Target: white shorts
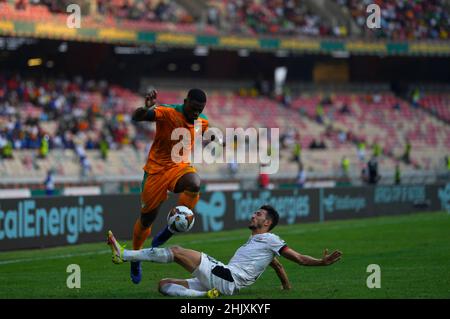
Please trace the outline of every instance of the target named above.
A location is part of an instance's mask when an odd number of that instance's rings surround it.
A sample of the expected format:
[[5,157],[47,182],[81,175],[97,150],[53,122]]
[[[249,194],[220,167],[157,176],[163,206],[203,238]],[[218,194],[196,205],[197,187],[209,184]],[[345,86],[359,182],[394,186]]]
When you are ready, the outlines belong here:
[[231,271],[222,263],[218,261],[206,254],[201,253],[201,261],[199,266],[192,274],[195,278],[188,279],[189,287],[193,289],[200,290],[199,287],[203,287],[202,291],[203,290],[209,290],[215,288],[219,290],[219,292],[225,295],[232,295],[239,291],[238,290],[231,276]]

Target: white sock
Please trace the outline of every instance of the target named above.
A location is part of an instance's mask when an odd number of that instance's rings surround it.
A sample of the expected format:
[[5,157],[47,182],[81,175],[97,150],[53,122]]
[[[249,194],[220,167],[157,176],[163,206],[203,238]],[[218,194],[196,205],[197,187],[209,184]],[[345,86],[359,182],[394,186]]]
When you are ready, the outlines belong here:
[[173,255],[172,251],[168,248],[148,248],[150,249],[132,250],[124,250],[123,255],[123,259],[127,261],[149,261],[159,263],[168,263],[173,262]]
[[192,289],[187,288],[181,285],[170,283],[166,284],[161,287],[161,292],[166,295],[171,296],[195,297],[201,297],[206,296],[207,292],[205,291],[200,291]]

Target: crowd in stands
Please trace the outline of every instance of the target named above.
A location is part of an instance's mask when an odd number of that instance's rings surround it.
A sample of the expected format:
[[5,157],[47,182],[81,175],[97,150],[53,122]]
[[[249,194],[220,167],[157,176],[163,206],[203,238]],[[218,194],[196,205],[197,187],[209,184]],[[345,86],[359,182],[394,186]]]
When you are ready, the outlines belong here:
[[106,158],[109,149],[117,149],[125,145],[131,144],[136,146],[137,138],[144,136],[148,137],[147,128],[137,125],[131,128],[130,110],[136,102],[125,95],[126,90],[109,85],[104,81],[85,81],[79,76],[72,81],[59,79],[36,79],[26,78],[15,74],[8,76],[0,75],[0,149],[4,158],[12,157],[14,149],[36,149],[38,157],[45,157],[49,149],[70,149],[75,150],[83,162],[83,158],[81,149],[100,149],[102,157]]
[[[340,142],[351,142],[356,146],[360,161],[364,161],[366,147],[371,147],[373,155],[377,157],[386,156],[416,168],[422,168],[429,169],[442,167],[442,159],[446,149],[450,148],[450,131],[446,123],[446,118],[441,116],[436,112],[431,112],[434,116],[427,116],[426,107],[420,103],[414,104],[415,98],[408,103],[387,92],[381,92],[372,94],[335,94],[330,97],[321,97],[316,95],[297,97],[293,103],[293,108],[297,109],[318,123],[327,127],[326,136],[333,141],[337,137]],[[446,95],[438,95],[442,101]],[[429,148],[435,148],[432,152]],[[429,94],[423,93],[426,97]]]
[[346,31],[341,29],[333,29],[322,20],[318,15],[314,13],[306,7],[304,1],[298,0],[266,0],[256,1],[234,0],[221,1],[217,0],[211,2],[208,11],[208,23],[233,33],[256,34],[298,35],[325,36],[331,35],[342,36],[346,36]]
[[[367,36],[386,39],[401,40],[424,39],[448,39],[450,35],[450,17],[448,7],[445,0],[418,0],[414,1],[406,0],[335,0],[341,5],[349,10],[351,15],[362,31],[363,29]],[[366,25],[368,14],[366,10],[368,6],[373,3],[379,5],[381,14],[381,23],[380,28],[373,29],[369,29]]]
[[193,23],[194,19],[186,10],[174,1],[162,0],[121,0],[117,1],[103,0],[97,0],[97,13],[104,15],[109,15],[123,19],[165,22],[182,23]]
[[[411,167],[419,165],[427,169],[438,167],[434,160],[442,156],[441,151],[450,145],[450,132],[447,126],[435,118],[414,107],[412,103],[403,102],[387,93],[362,95],[352,94],[295,96],[291,107],[284,107],[278,102],[268,97],[241,97],[238,92],[234,95],[229,92],[211,92],[206,113],[218,127],[247,127],[251,125],[258,127],[280,127],[280,150],[290,151],[289,162],[298,163],[308,172],[312,164],[322,167],[331,167],[330,158],[323,153],[336,154],[338,161],[347,156],[341,163],[343,171],[349,171],[348,160],[365,164],[372,154],[378,158],[388,157]],[[108,151],[122,148],[128,144],[145,156],[144,148],[148,147],[154,135],[154,126],[131,122],[130,115],[135,108],[142,105],[143,99],[135,93],[103,81],[88,81],[78,77],[71,80],[54,78],[46,79],[30,78],[16,74],[8,75],[0,74],[0,154],[2,158],[14,158],[15,152],[22,149],[33,150],[36,158],[46,158],[54,149],[71,150],[78,160],[84,172],[89,172],[91,165],[85,151],[96,150],[102,159],[108,160]],[[186,92],[166,90],[161,89],[160,95],[161,103],[180,103]],[[428,149],[434,146],[441,152],[435,155]],[[323,108],[319,121],[316,109],[319,105]],[[236,166],[230,165],[231,172]]]
[[123,19],[149,21],[162,22],[185,23],[193,23],[194,19],[188,12],[175,1],[165,0],[69,0],[65,1],[47,0],[15,0],[15,6],[16,10],[26,10],[29,5],[32,8],[37,5],[45,5],[51,13],[66,13],[66,7],[70,4],[74,3],[79,4],[83,12],[92,15],[98,14],[99,15],[110,16],[119,19]]
[[175,29],[180,32],[189,33],[202,32],[206,34],[217,34],[218,30],[204,23],[200,23],[199,18],[195,19],[186,9],[173,0],[60,0],[0,0],[0,19],[10,19],[22,21],[56,21],[59,23],[66,22],[68,13],[67,10],[69,5],[75,4],[79,5],[82,19],[81,20],[82,26],[92,28],[99,28],[103,27],[114,28],[124,28],[130,30],[163,31],[174,31]]
[[[182,26],[206,26],[208,32],[221,32],[254,35],[258,34],[296,36],[296,35],[345,37],[351,35],[346,25],[333,25],[315,12],[302,0],[212,0],[208,1],[204,11],[194,15],[176,1],[170,0],[72,0],[68,1],[44,0],[0,0],[0,3],[14,3],[15,10],[25,10],[29,8],[46,6],[51,13],[66,13],[66,6],[71,3],[80,3],[84,15],[102,17],[111,17],[119,21],[123,21],[155,23],[173,23]],[[349,12],[351,17],[365,36],[371,38],[401,40],[424,39],[448,39],[450,32],[450,18],[448,6],[444,0],[419,0],[415,1],[403,0],[334,0],[345,10]],[[381,9],[381,23],[380,28],[369,29],[366,24],[369,14],[367,10],[368,5],[376,3]]]

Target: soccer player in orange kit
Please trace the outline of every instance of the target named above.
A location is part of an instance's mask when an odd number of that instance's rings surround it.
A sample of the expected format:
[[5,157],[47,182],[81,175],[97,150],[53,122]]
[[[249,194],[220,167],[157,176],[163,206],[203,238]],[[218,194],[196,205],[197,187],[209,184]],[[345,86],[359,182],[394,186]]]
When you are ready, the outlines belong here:
[[[147,162],[143,168],[145,173],[141,184],[141,213],[134,226],[133,237],[133,250],[142,249],[145,240],[150,235],[153,222],[157,216],[160,205],[168,198],[167,191],[179,193],[177,206],[181,205],[193,209],[199,200],[200,180],[195,168],[187,161],[177,163],[172,160],[172,149],[179,141],[171,139],[172,131],[178,128],[187,128],[191,135],[191,149],[194,143],[194,121],[200,121],[202,134],[208,129],[208,118],[202,114],[206,104],[206,95],[204,91],[199,89],[191,89],[185,99],[183,104],[156,104],[157,90],[152,90],[146,95],[145,106],[137,108],[132,115],[133,121],[145,121],[156,122],[156,135],[148,156]],[[167,225],[162,231],[155,236],[152,242],[152,247],[158,247],[167,241],[173,234]],[[136,284],[140,283],[142,276],[141,262],[131,262],[131,279]]]

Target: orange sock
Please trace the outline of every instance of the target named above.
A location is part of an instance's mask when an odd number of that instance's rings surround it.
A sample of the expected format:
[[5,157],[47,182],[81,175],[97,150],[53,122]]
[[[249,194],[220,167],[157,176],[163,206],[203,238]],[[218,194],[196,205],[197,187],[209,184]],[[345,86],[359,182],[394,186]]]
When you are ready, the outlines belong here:
[[145,229],[140,220],[140,218],[138,218],[135,223],[134,227],[133,236],[133,248],[134,250],[138,250],[142,248],[144,243],[146,239],[150,234],[151,232],[152,226],[146,228]]
[[185,191],[179,195],[178,201],[177,205],[185,206],[191,209],[193,209],[199,200],[200,196],[200,194],[199,192],[195,192]]

